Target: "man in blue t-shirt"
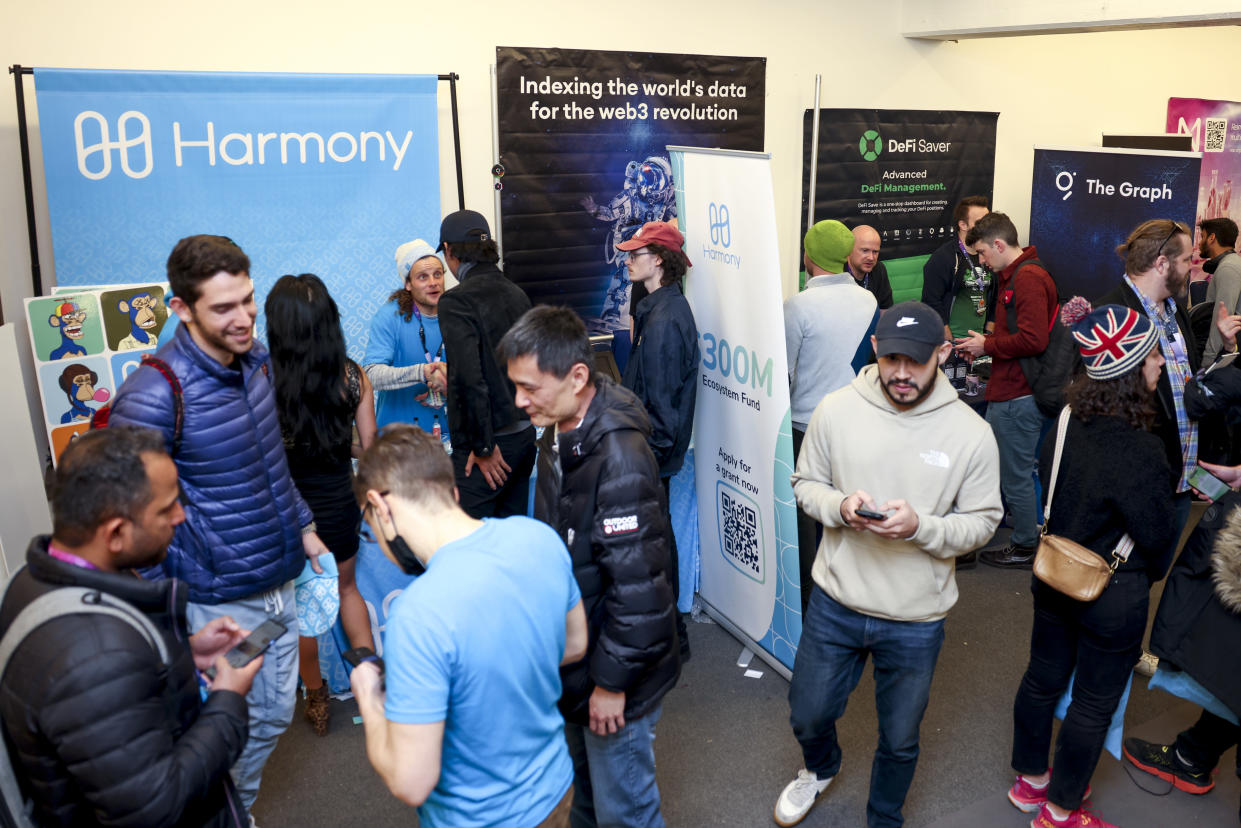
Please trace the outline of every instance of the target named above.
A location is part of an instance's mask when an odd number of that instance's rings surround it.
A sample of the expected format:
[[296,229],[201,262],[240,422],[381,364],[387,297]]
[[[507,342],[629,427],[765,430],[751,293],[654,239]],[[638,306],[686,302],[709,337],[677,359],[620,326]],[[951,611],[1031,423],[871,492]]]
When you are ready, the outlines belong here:
[[480,520],[468,516],[455,502],[453,465],[438,442],[413,426],[397,426],[382,435],[360,458],[355,486],[367,521],[386,555],[410,574],[422,574],[393,602],[383,641],[384,673],[372,662],[355,668],[350,680],[364,722],[368,757],[395,796],[416,807],[423,828],[508,825],[568,827],[574,774],[557,705],[561,693],[560,666],[580,659],[587,650],[587,623],[567,550],[552,528],[526,517]]
[[378,392],[376,417],[379,428],[394,422],[414,423],[430,434],[439,425],[443,437],[448,438],[448,425],[444,394],[446,389],[445,356],[437,312],[440,297],[445,289],[445,268],[442,260],[424,240],[418,239],[399,246],[394,257],[404,285],[393,293],[372,319],[363,366],[372,385]]

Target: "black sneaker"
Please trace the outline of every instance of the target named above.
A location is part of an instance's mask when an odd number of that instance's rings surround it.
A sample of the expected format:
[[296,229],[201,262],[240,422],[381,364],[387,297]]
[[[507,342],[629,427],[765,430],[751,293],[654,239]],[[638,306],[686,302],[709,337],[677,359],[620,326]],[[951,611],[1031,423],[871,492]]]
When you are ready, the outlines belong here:
[[1009,543],[1004,549],[992,550],[985,550],[978,555],[978,559],[983,563],[993,567],[1009,569],[1032,569],[1036,548],[1032,546],[1020,546]]
[[1176,788],[1191,794],[1204,794],[1213,788],[1215,783],[1212,777],[1213,770],[1196,771],[1181,761],[1173,745],[1159,745],[1133,737],[1123,739],[1123,756],[1132,764],[1144,771],[1171,783]]
[[960,556],[955,559],[956,563],[955,565],[956,571],[962,571],[976,568],[978,558],[976,550]]

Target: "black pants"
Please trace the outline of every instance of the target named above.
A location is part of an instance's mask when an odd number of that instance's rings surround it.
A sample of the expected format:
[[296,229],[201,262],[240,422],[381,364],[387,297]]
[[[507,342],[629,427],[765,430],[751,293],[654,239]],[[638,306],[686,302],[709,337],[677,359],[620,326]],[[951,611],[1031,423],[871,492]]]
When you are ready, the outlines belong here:
[[[1196,770],[1209,771],[1215,768],[1226,751],[1237,744],[1241,735],[1241,727],[1225,720],[1208,711],[1204,710],[1193,726],[1179,734],[1176,740],[1175,747],[1180,756]],[[1241,775],[1241,754],[1238,754],[1238,774]]]
[[476,467],[472,469],[469,477],[465,477],[465,468],[470,452],[463,447],[455,448],[452,456],[460,506],[469,516],[479,519],[490,517],[504,517],[529,514],[529,480],[534,464],[536,453],[533,426],[519,432],[495,437],[496,446],[511,469],[504,484],[496,489],[491,489],[481,470]]
[[[812,570],[822,532],[822,526],[798,507],[796,512],[799,553],[802,616],[805,617],[813,587]],[[795,467],[800,455],[800,449],[806,432],[793,425],[792,434]]]
[[1011,766],[1020,774],[1034,776],[1047,772],[1054,711],[1076,667],[1072,699],[1058,736],[1048,798],[1055,805],[1070,810],[1078,809],[1101,753],[1113,714],[1140,653],[1149,607],[1149,579],[1144,571],[1117,572],[1097,600],[1087,603],[1075,601],[1034,579],[1034,615],[1030,660],[1014,703],[1014,743]]

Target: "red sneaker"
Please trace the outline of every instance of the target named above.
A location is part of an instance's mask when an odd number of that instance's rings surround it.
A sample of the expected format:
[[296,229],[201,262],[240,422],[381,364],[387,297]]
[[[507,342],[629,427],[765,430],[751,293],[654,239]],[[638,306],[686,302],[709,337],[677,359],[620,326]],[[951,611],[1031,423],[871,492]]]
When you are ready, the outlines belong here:
[[[1029,783],[1023,775],[1018,775],[1016,781],[1007,794],[1009,801],[1018,809],[1027,813],[1033,813],[1038,812],[1047,800],[1047,786],[1036,788]],[[1092,794],[1092,789],[1088,786],[1082,800],[1088,800]]]
[[1084,808],[1080,808],[1072,812],[1062,821],[1054,819],[1044,804],[1035,818],[1030,824],[1031,828],[1119,828],[1119,826],[1105,821]]

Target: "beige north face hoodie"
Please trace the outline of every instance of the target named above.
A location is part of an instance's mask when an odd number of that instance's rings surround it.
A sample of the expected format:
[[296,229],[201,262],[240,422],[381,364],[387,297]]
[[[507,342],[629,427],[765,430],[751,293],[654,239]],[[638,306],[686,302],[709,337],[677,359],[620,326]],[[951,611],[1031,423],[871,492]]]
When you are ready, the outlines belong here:
[[[880,385],[877,364],[866,366],[850,385],[826,396],[814,410],[791,483],[799,506],[825,527],[812,572],[814,580],[832,599],[860,613],[891,620],[928,621],[943,618],[958,599],[954,558],[977,548],[991,538],[1002,516],[997,446],[990,426],[964,403],[940,371],[931,394],[910,411],[899,411],[890,404]],[[870,494],[878,507],[888,500],[905,499],[919,516],[919,528],[909,540],[896,540],[848,527],[839,514],[842,500],[859,489]]]

